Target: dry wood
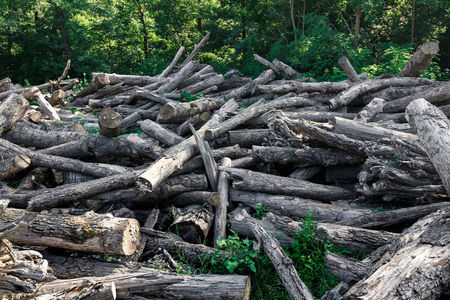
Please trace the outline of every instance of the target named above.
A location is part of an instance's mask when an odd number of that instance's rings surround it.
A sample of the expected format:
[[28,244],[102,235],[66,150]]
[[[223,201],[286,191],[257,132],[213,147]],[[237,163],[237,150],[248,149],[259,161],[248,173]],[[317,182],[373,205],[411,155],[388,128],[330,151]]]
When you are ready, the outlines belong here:
[[86,300],[91,299],[123,299],[131,296],[140,298],[177,299],[222,299],[225,297],[231,299],[241,299],[248,300],[250,292],[250,281],[249,277],[240,275],[179,275],[147,268],[142,268],[131,273],[121,274],[116,274],[103,277],[85,277],[68,280],[58,280],[48,283],[40,285],[34,295],[36,297],[45,295],[48,299],[53,298],[68,297],[64,299],[77,299],[81,297]]
[[255,94],[257,88],[261,85],[265,84],[269,82],[275,78],[275,73],[271,70],[267,70],[260,74],[257,78],[243,86],[231,91],[231,92],[226,95],[226,99],[239,99],[247,97],[252,95]]
[[[151,84],[159,81],[161,80],[156,77],[145,76],[133,75],[122,75],[113,73],[111,74],[106,74],[108,77],[110,86],[111,85],[115,85],[120,83],[124,83],[126,85],[132,85],[143,86]],[[92,72],[92,78],[93,78],[97,77],[100,73]]]
[[[14,232],[6,237],[13,243],[35,245],[68,249],[77,251],[128,255],[134,252],[139,241],[139,223],[133,219],[114,218],[107,215],[101,215],[91,212],[81,216],[77,216],[65,214],[39,214],[26,226]],[[1,227],[5,227],[13,222],[25,213],[24,210],[9,208],[2,215],[0,219]]]
[[31,100],[37,100],[39,105],[39,106],[44,113],[49,116],[50,119],[53,120],[59,121],[61,120],[58,114],[51,104],[44,98],[41,92],[38,87],[32,87],[30,88],[25,90],[22,94],[26,99]]
[[419,47],[419,48],[415,53],[408,61],[400,72],[396,77],[419,77],[426,69],[431,61],[434,57],[439,51],[439,47],[437,43],[429,41]]
[[183,89],[189,86],[197,83],[211,76],[216,75],[217,75],[214,71],[213,67],[209,65],[207,65],[207,66],[203,68],[196,73],[190,77],[184,80],[178,87],[178,89]]
[[425,85],[429,85],[433,83],[433,81],[428,79],[420,78],[401,77],[399,78],[374,79],[367,80],[361,83],[352,86],[341,93],[335,97],[329,100],[330,109],[335,110],[342,107],[350,104],[354,100],[358,97],[364,94],[390,86],[396,87],[400,87],[407,86],[409,87]]
[[172,120],[185,117],[189,117],[206,111],[213,110],[220,108],[226,101],[221,98],[204,98],[186,103],[171,103],[161,106],[160,111],[160,116],[167,120]]
[[[229,176],[225,171],[220,171],[218,181],[217,188],[220,198],[219,202],[215,205],[214,238],[214,244],[217,248],[217,239],[226,239],[227,212],[229,205],[228,193],[229,183]],[[231,159],[227,157],[224,157],[221,162],[221,166],[230,167],[231,165]]]
[[271,236],[263,227],[256,222],[254,222],[252,217],[244,210],[242,212],[244,216],[248,218],[248,220],[252,225],[252,230],[254,234],[263,247],[273,264],[292,300],[293,299],[314,299],[308,288],[299,277],[292,261],[285,253],[282,249],[278,241]]
[[151,120],[147,119],[142,122],[140,127],[143,132],[153,138],[159,141],[163,144],[169,146],[173,146],[178,144],[184,141],[182,137],[170,130]]
[[10,90],[10,87],[12,83],[11,79],[8,76],[7,78],[1,79],[0,82],[0,93],[6,92]]
[[358,77],[358,76],[357,72],[354,69],[350,62],[346,56],[342,56],[338,61],[339,64],[342,68],[351,82],[359,83],[363,81]]
[[[133,103],[137,101],[138,100],[149,100],[162,104],[173,103],[177,103],[177,102],[168,98],[151,91],[149,91],[142,89],[136,89],[132,94],[129,99],[127,103]],[[139,109],[143,109],[142,107]]]
[[[272,63],[277,69],[279,74],[280,74],[286,78],[287,79],[293,79],[297,77],[301,77],[302,75],[301,73],[293,69],[293,68],[286,64],[275,58],[272,62]],[[301,79],[304,80],[306,79]]]
[[[165,179],[171,175],[174,171],[178,169],[190,158],[194,155],[197,148],[194,136],[172,147],[166,151],[164,155],[148,167],[145,172],[138,177],[136,184],[141,190],[148,193],[154,189]],[[237,109],[237,105],[235,101],[228,101],[213,117],[213,118],[204,125],[198,132],[200,136],[204,135],[206,130],[219,124],[223,121],[227,113],[229,113]]]
[[314,101],[305,98],[299,97],[291,97],[291,98],[275,100],[267,103],[261,102],[255,104],[248,108],[243,110],[235,116],[223,122],[218,126],[214,128],[206,130],[205,136],[207,140],[211,140],[220,136],[251,119],[267,112],[274,109],[279,109],[291,107],[301,107],[314,105]]
[[409,122],[416,132],[428,156],[431,160],[441,178],[448,193],[450,193],[450,169],[448,163],[450,156],[450,136],[449,132],[450,126],[450,121],[439,109],[422,98],[416,100],[409,104],[406,110],[406,115]]
[[246,148],[250,148],[254,145],[260,145],[269,139],[270,135],[270,129],[244,129],[242,130],[232,130],[227,133],[228,139],[228,144],[233,145],[237,144],[241,147]]
[[351,84],[347,82],[315,82],[307,83],[302,80],[289,80],[291,81],[286,81],[282,84],[276,85],[259,85],[258,90],[262,93],[283,94],[291,92],[299,93],[308,92],[334,93],[340,92],[345,90],[351,86]]
[[211,113],[209,111],[205,111],[205,112],[200,113],[193,116],[189,118],[175,129],[175,132],[181,136],[185,136],[191,131],[190,129],[190,125],[197,127],[204,125],[210,118],[211,117]]
[[25,98],[18,94],[12,94],[0,104],[0,136],[6,131],[12,128],[18,120],[19,121],[24,115],[29,107],[28,101]]
[[202,243],[207,236],[213,222],[214,216],[212,209],[198,204],[194,204],[181,208],[174,208],[174,220],[170,227],[171,231],[175,232],[185,241],[191,243]]
[[185,49],[184,45],[183,47],[182,45],[177,52],[175,56],[169,65],[163,71],[158,77],[160,78],[164,78],[165,77],[171,73],[174,67],[181,57]]
[[353,120],[362,123],[364,123],[373,121],[382,110],[385,105],[386,101],[384,99],[378,98],[374,98],[371,102],[364,107],[356,116]]
[[185,79],[199,66],[199,62],[197,61],[191,61],[188,63],[177,72],[175,76],[166,83],[162,85],[158,88],[156,90],[157,93],[167,93],[171,92]]
[[11,158],[6,159],[2,157],[0,159],[1,162],[0,167],[0,180],[3,180],[25,169],[29,166],[31,162],[30,158],[23,154],[19,154]]
[[48,101],[50,105],[54,106],[59,105],[64,103],[63,99],[67,96],[66,95],[64,91],[60,89],[54,91],[51,95],[50,99]]
[[222,75],[217,75],[213,76],[209,76],[203,80],[195,84],[188,86],[180,91],[185,92],[190,94],[193,94],[198,93],[204,91],[210,87],[219,85],[225,81],[224,76]]
[[109,106],[108,108],[102,109],[98,116],[98,123],[100,127],[100,134],[101,134],[108,137],[117,137],[119,133],[120,126],[122,122],[122,117],[111,108]]
[[344,257],[340,255],[328,252],[326,252],[325,256],[325,260],[327,267],[331,274],[337,277],[341,280],[347,283],[353,283],[359,281],[367,275],[369,271],[369,266],[366,264],[350,257]]
[[329,186],[290,178],[252,171],[244,169],[225,167],[220,166],[218,170],[222,170],[232,173],[233,187],[237,189],[249,191],[295,196],[318,200],[325,202],[330,202],[334,200],[354,199],[356,195],[352,191],[334,186]]
[[168,206],[172,206],[179,207],[194,204],[209,205],[213,205],[219,202],[220,197],[217,192],[201,191],[192,191],[190,192],[185,192],[173,197],[164,200],[164,205]]
[[181,68],[188,64],[195,56],[203,45],[209,40],[210,32],[208,32],[197,45],[196,43],[193,50],[190,54],[181,64],[179,67]]
[[[105,86],[111,84],[110,79],[108,74],[102,73],[100,73],[95,76],[94,76],[92,80],[86,88],[79,92],[76,96],[76,98],[81,98],[94,93]],[[76,104],[75,100],[72,104]]]
[[256,209],[258,204],[262,204],[264,208],[268,211],[278,215],[285,216],[295,219],[306,218],[309,211],[312,211],[314,221],[316,221],[329,223],[347,220],[356,220],[356,218],[371,214],[369,211],[360,209],[352,209],[301,198],[290,195],[273,195],[264,193],[243,191],[232,189],[229,190],[229,200],[233,202],[243,203]]
[[[2,99],[9,96],[9,95],[13,93],[18,94],[22,93],[23,91],[27,89],[28,88],[18,88],[20,89],[16,89],[3,92],[0,92],[0,99]],[[74,82],[78,82],[78,79],[75,78],[75,79],[64,80],[60,83],[66,85],[62,87],[62,88],[64,91],[66,86],[71,86],[73,87]],[[50,83],[46,83],[37,86],[41,91],[52,88]]]

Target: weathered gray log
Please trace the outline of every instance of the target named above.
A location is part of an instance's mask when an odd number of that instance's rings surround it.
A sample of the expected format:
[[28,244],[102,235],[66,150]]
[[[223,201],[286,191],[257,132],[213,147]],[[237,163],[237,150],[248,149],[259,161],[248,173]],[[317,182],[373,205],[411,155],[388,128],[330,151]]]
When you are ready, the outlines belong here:
[[185,136],[186,135],[191,131],[189,125],[196,126],[201,126],[205,124],[210,118],[211,117],[211,113],[209,111],[205,111],[205,112],[200,113],[193,116],[189,118],[184,122],[178,126],[175,130],[176,133],[181,136]]
[[[77,216],[65,214],[39,214],[30,222],[24,227],[14,232],[6,237],[13,243],[61,248],[79,251],[88,252],[118,254],[123,254],[128,255],[134,252],[139,241],[140,236],[139,231],[139,223],[133,219],[114,218],[110,216],[97,214],[90,212],[82,216]],[[0,219],[0,228],[7,226],[24,214],[27,211],[10,208],[5,211]]]
[[294,196],[318,200],[325,202],[330,202],[334,200],[354,199],[356,195],[353,191],[348,190],[334,186],[328,186],[290,178],[251,171],[250,170],[226,167],[221,166],[218,170],[222,170],[232,173],[233,187],[242,190]]
[[339,64],[342,68],[351,82],[354,82],[359,83],[363,81],[358,77],[358,76],[357,72],[354,69],[350,62],[346,56],[342,56],[338,61]]
[[315,82],[307,83],[302,80],[293,80],[289,81],[285,81],[283,84],[277,85],[264,85],[262,84],[257,87],[260,92],[262,93],[279,94],[283,94],[291,92],[299,93],[308,92],[334,93],[340,92],[350,87],[352,83],[344,82]]
[[22,154],[28,157],[33,165],[38,166],[70,171],[80,173],[97,177],[102,177],[112,175],[117,173],[117,172],[107,168],[98,165],[93,163],[87,163],[80,160],[51,155],[44,154],[33,151],[16,145],[6,140],[0,138],[0,149],[5,149],[10,152],[18,154]]
[[204,98],[186,103],[171,103],[161,106],[160,111],[160,116],[167,120],[172,120],[180,118],[189,117],[206,111],[213,110],[220,108],[225,102],[225,100],[221,98]]
[[55,91],[54,91],[51,96],[49,100],[48,101],[50,105],[54,106],[59,105],[64,103],[63,99],[67,96],[66,95],[64,91],[60,89],[59,89]]
[[103,193],[109,191],[127,187],[133,184],[136,178],[141,172],[130,171],[86,182],[76,184],[66,185],[46,190],[37,195],[28,198],[29,200],[27,209],[31,211],[40,211],[62,205],[71,203],[74,201],[97,194]]
[[141,116],[138,111],[137,111],[133,113],[124,118],[123,118],[122,122],[120,126],[120,130],[122,131],[133,126],[139,121],[142,119]]
[[[112,73],[108,73],[110,74],[105,74],[107,75],[110,82],[109,84],[111,85],[115,85],[120,83],[124,83],[124,85],[130,85],[143,86],[158,82],[162,80],[157,77],[144,76],[136,75],[123,75]],[[91,72],[92,78],[94,78],[98,76],[98,75],[103,73]]]
[[[9,95],[13,93],[18,94],[22,93],[23,91],[27,89],[28,88],[18,88],[20,89],[16,89],[3,92],[0,93],[0,99],[2,99],[9,96]],[[52,88],[50,83],[46,83],[37,86],[41,91]],[[72,85],[73,83],[78,81],[78,79],[76,78],[74,79],[64,80],[60,83],[66,85]],[[65,87],[62,88],[65,89]]]
[[301,198],[290,195],[272,195],[263,193],[259,193],[230,189],[229,194],[229,200],[233,202],[243,203],[256,209],[258,204],[262,204],[266,210],[275,214],[280,215],[287,216],[293,219],[298,219],[307,217],[309,211],[312,211],[313,220],[320,222],[330,223],[353,219],[371,214],[368,210],[346,208],[338,206]]
[[214,216],[212,209],[198,204],[194,204],[181,208],[174,208],[174,220],[170,227],[170,230],[177,233],[181,238],[187,242],[194,244],[195,243],[203,243],[203,242],[207,236],[213,222]]
[[42,120],[42,116],[40,112],[33,109],[28,109],[22,118],[33,123],[40,123]]
[[166,83],[162,85],[158,88],[156,90],[157,93],[167,93],[171,92],[185,79],[198,67],[199,63],[198,61],[191,61],[188,63],[179,70],[173,78],[172,78]]
[[341,298],[350,288],[350,286],[346,283],[342,281],[337,285],[337,286],[330,290],[325,293],[320,299],[321,300],[337,300]]
[[374,98],[371,102],[364,107],[356,116],[353,120],[362,123],[370,122],[376,118],[378,114],[382,111],[384,106],[386,102],[384,99],[378,98]]
[[270,147],[252,146],[252,155],[257,161],[261,161],[267,163],[277,163],[287,165],[295,164],[299,166],[319,165],[324,166],[330,166],[346,164],[358,164],[363,162],[362,157],[354,154],[337,149],[327,148],[314,148],[310,147],[302,149],[289,147]]
[[349,283],[353,283],[359,281],[367,275],[369,271],[369,266],[366,264],[350,257],[345,257],[334,253],[326,252],[325,255],[325,262],[329,271],[332,274],[344,282]]
[[[227,214],[227,210],[229,206],[228,191],[229,193],[229,176],[226,172],[222,171],[219,174],[217,189],[219,194],[220,200],[215,206],[214,234],[214,244],[217,248],[217,239],[226,239]],[[221,162],[221,166],[231,166],[231,159],[227,157],[224,157]]]
[[248,108],[243,110],[235,116],[223,122],[218,126],[214,128],[206,130],[205,135],[206,139],[210,140],[214,139],[253,118],[263,114],[273,109],[279,109],[291,107],[300,107],[311,106],[315,104],[315,102],[311,100],[305,98],[299,97],[291,97],[291,98],[275,100],[271,101],[267,103],[260,103],[255,104]]
[[263,247],[273,264],[292,300],[293,299],[314,299],[308,288],[299,277],[292,261],[285,253],[281,247],[280,243],[274,238],[260,225],[252,219],[244,209],[242,212],[244,216],[248,218],[252,225],[252,230],[254,234]]
[[358,182],[358,176],[361,171],[361,165],[338,165],[336,166],[332,166],[326,167],[325,172],[325,183],[334,183],[338,185],[342,183],[353,183]]
[[[334,119],[334,117],[339,117],[349,119],[354,119],[357,113],[347,113],[324,111],[311,111],[305,110],[303,111],[284,111],[285,116],[293,120],[302,119],[317,122],[327,122]],[[269,112],[263,115],[252,119],[246,122],[245,124],[251,126],[259,125],[263,125],[267,124],[269,119],[273,118],[276,112]]]
[[6,92],[9,91],[12,83],[11,79],[8,76],[7,78],[1,79],[0,82],[0,93]]
[[[109,75],[104,73],[100,73],[95,76],[94,76],[92,80],[86,88],[79,92],[76,96],[76,98],[81,98],[94,93],[105,86],[111,83],[110,80]],[[76,104],[76,101],[72,102]]]
[[193,50],[187,58],[181,63],[179,67],[181,68],[189,63],[195,56],[203,45],[208,41],[210,36],[210,32],[208,32],[202,39],[199,43],[194,45],[194,49]]
[[406,116],[409,122],[417,134],[428,156],[431,160],[441,178],[448,193],[450,193],[450,168],[448,164],[450,157],[450,135],[449,131],[450,127],[450,121],[439,109],[422,98],[416,100],[409,104],[406,110]]
[[147,119],[142,122],[140,127],[143,132],[153,138],[161,142],[161,143],[170,147],[178,144],[184,141],[182,137],[170,130],[151,120]]
[[94,299],[124,299],[130,296],[142,298],[173,299],[220,299],[227,298],[248,300],[250,292],[250,277],[239,275],[182,275],[156,270],[149,268],[142,268],[132,272],[128,272],[124,274],[117,274],[100,277],[83,277],[75,279],[65,280],[57,280],[47,283],[39,285],[33,296],[40,299],[53,299],[61,297],[65,299],[75,299],[82,298],[87,300]]
[[354,85],[346,90],[339,94],[335,97],[329,100],[330,109],[335,110],[349,104],[358,97],[364,94],[390,86],[396,87],[429,85],[433,83],[432,80],[421,78],[402,77],[398,78],[376,79],[367,80],[361,83]]
[[[224,147],[217,149],[213,149],[212,152],[215,160],[218,161],[224,157],[229,157],[233,159],[240,158],[251,155],[251,150],[239,147],[239,145],[233,145],[235,146]],[[187,161],[181,168],[173,173],[174,175],[181,174],[185,174],[203,168],[204,164],[201,156],[195,156]]]
[[224,76],[222,75],[218,75],[214,76],[210,76],[199,82],[195,84],[188,86],[180,91],[185,92],[190,94],[193,94],[198,93],[215,85],[219,85],[225,81]]
[[243,86],[231,91],[231,92],[226,95],[226,99],[239,99],[247,97],[253,95],[258,87],[259,86],[265,84],[269,82],[275,78],[275,73],[271,70],[267,70],[262,73],[255,79],[251,82]]
[[265,139],[269,138],[270,134],[269,129],[243,129],[241,130],[232,130],[228,132],[228,144],[233,145],[237,144],[243,148],[250,148],[254,145],[260,145],[265,142]]
[[228,77],[225,74],[225,78],[228,78],[222,84],[218,85],[218,91],[221,92],[230,90],[238,88],[252,81],[251,77],[238,77],[234,76]]
[[[194,136],[172,147],[166,151],[164,155],[148,167],[145,172],[138,177],[136,183],[141,190],[145,192],[150,192],[157,187],[160,183],[183,165],[187,160],[193,156],[197,148]],[[200,136],[204,135],[206,130],[212,127],[216,126],[222,122],[228,112],[229,113],[237,109],[237,105],[235,101],[229,101],[224,105],[222,106],[218,113],[215,114],[201,129],[197,131]]]
[[358,216],[352,219],[350,219],[339,221],[335,224],[371,229],[377,229],[390,227],[401,224],[406,224],[411,223],[425,216],[450,206],[449,202],[443,202],[426,205],[416,206],[407,208],[403,208]]
[[160,78],[164,78],[165,77],[171,73],[174,67],[181,57],[185,49],[184,45],[183,47],[182,45],[177,52],[175,56],[171,62],[158,77]]
[[364,260],[371,264],[369,275],[357,283],[344,295],[343,299],[438,299],[444,295],[448,289],[450,261],[450,246],[446,233],[449,229],[449,209],[446,208],[421,219],[402,233],[401,237],[394,239],[387,245],[380,248]]
[[49,116],[50,119],[53,120],[59,121],[61,120],[57,112],[43,96],[41,92],[38,87],[34,86],[25,90],[22,92],[22,96],[28,100],[37,100],[39,105],[39,106],[44,113]]
[[427,101],[436,105],[446,101],[450,100],[450,84],[447,82],[443,82],[442,84],[436,85],[432,85],[432,88],[419,92],[408,95],[400,98],[396,98],[395,100],[389,101],[385,104],[383,108],[383,112],[391,113],[394,112],[404,112],[407,106],[413,101],[420,98],[425,98]]
[[301,77],[302,75],[301,73],[293,69],[293,68],[286,64],[276,58],[272,61],[272,63],[277,69],[279,74],[280,74],[286,78],[287,79],[293,79],[297,77]]
[[163,150],[159,147],[151,143],[139,144],[129,142],[127,139],[114,139],[96,134],[84,134],[73,132],[49,131],[45,131],[33,128],[19,121],[14,128],[4,134],[4,138],[14,143],[26,147],[47,148],[55,146],[75,140],[87,140],[89,151],[98,157],[105,156],[117,156],[148,157],[156,159],[162,154]]
[[191,131],[195,139],[201,155],[206,171],[211,188],[215,193],[217,190],[217,186],[218,176],[219,172],[210,147],[208,142],[205,141],[196,131],[192,125],[190,125]]
[[[148,100],[162,104],[173,103],[177,103],[177,102],[166,97],[162,95],[160,95],[154,92],[145,90],[146,89],[136,89],[132,94],[127,102],[127,104],[133,104],[133,103],[138,101],[139,100]],[[141,107],[140,109],[145,109]]]
[[214,71],[213,67],[209,65],[206,66],[199,71],[190,77],[184,80],[178,87],[178,89],[183,89],[189,86],[197,83],[208,77],[216,74]]
[[0,157],[0,180],[3,180],[25,169],[29,166],[31,162],[30,158],[23,154],[19,154],[11,158],[6,159],[2,157]]
[[0,104],[0,136],[6,131],[10,130],[14,126],[16,122],[22,118],[29,107],[28,101],[22,96],[18,94],[12,94]]
[[287,176],[288,177],[301,180],[308,180],[319,173],[322,168],[319,166],[305,166],[307,167],[302,167],[298,168]]
[[[106,102],[108,98],[114,95],[125,92],[131,89],[131,87],[124,85],[124,82],[121,82],[114,85],[108,85],[100,89],[94,93],[85,96],[76,100],[76,104],[89,103],[98,103],[97,105],[98,107],[105,106],[105,102]],[[98,99],[97,102],[93,100]],[[106,99],[101,99],[104,98]]]
[[419,48],[415,53],[408,61],[400,72],[396,77],[419,77],[426,69],[431,61],[434,57],[439,51],[439,47],[437,43],[429,41],[419,47]]

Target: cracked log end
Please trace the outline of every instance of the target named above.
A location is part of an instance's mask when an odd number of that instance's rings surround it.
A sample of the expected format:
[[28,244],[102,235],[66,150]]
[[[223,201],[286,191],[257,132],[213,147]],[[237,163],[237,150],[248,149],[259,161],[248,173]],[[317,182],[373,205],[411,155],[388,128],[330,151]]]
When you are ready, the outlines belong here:
[[144,192],[145,193],[149,193],[153,190],[151,182],[145,178],[141,177],[138,177],[136,180],[136,185],[140,191]]
[[170,103],[169,103],[162,106],[161,107],[159,113],[161,117],[167,120],[171,120],[176,114],[177,109],[176,108],[176,104]]

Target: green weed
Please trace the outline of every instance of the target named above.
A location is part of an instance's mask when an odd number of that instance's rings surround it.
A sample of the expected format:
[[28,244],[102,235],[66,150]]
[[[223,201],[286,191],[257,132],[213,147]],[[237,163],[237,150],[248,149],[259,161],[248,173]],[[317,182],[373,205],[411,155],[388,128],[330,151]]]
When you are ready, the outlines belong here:
[[181,95],[182,96],[181,101],[184,102],[190,102],[201,98],[204,95],[201,93],[193,94],[185,93],[187,92],[182,92]]
[[264,208],[263,204],[258,204],[255,206],[257,206],[256,210],[254,214],[252,214],[253,217],[259,220],[262,220],[262,217],[267,214],[268,211]]

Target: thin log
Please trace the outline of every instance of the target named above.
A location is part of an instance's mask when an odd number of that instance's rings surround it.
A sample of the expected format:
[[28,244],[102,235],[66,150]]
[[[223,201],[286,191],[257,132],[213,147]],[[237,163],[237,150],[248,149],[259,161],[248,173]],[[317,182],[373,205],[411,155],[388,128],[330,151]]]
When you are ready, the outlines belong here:
[[189,125],[195,126],[199,126],[203,125],[210,119],[211,115],[210,111],[206,111],[201,113],[200,113],[193,116],[189,118],[184,122],[178,126],[175,130],[176,133],[181,136],[186,136],[190,131],[190,127]]
[[437,43],[429,41],[419,47],[419,48],[415,53],[408,61],[400,72],[396,77],[418,77],[427,69],[428,65],[434,57],[439,51],[439,47]]
[[198,67],[199,63],[198,61],[191,61],[185,65],[181,70],[177,72],[175,76],[166,83],[161,86],[157,89],[156,90],[157,93],[167,93],[171,92],[185,79]]
[[251,82],[247,84],[232,91],[226,95],[226,99],[239,99],[247,97],[252,95],[255,94],[256,90],[259,86],[267,83],[271,81],[275,78],[275,73],[271,70],[266,70]]
[[[141,89],[138,89],[133,92],[128,101],[127,104],[130,104],[135,102],[138,100],[149,100],[165,105],[163,104],[172,103],[179,103],[177,102],[154,92]],[[143,109],[142,107],[139,109]]]
[[350,62],[346,56],[342,56],[338,61],[339,64],[342,68],[351,82],[359,83],[363,82],[362,81],[358,76],[357,72],[354,69]]
[[[226,239],[227,212],[229,205],[228,193],[229,183],[229,176],[225,171],[220,171],[219,174],[217,189],[219,194],[220,200],[215,206],[214,237],[214,244],[217,249],[217,239]],[[224,157],[221,162],[221,166],[230,167],[231,165],[231,159],[227,157]]]
[[282,249],[278,241],[271,236],[263,227],[256,222],[254,222],[252,217],[244,210],[242,212],[252,225],[252,230],[258,240],[263,246],[266,253],[272,262],[285,287],[292,299],[301,299],[310,300],[314,299],[308,288],[299,277],[292,261],[285,253]]
[[[156,82],[160,82],[161,80],[157,77],[144,76],[136,75],[123,75],[112,73],[110,74],[106,74],[108,77],[110,86],[111,85],[115,85],[121,83],[125,84],[123,85],[143,86],[155,83]],[[103,73],[92,72],[92,79]]]
[[178,144],[184,141],[184,138],[180,136],[172,131],[151,120],[147,119],[142,122],[140,127],[143,132],[149,136],[161,142],[161,143],[170,147]]
[[18,121],[22,118],[28,109],[29,105],[28,101],[22,96],[18,94],[12,94],[0,104],[0,136],[6,131],[12,128],[16,123]]
[[190,102],[186,103],[169,103],[161,106],[160,111],[160,116],[167,120],[172,120],[187,117],[193,116],[206,111],[218,109],[225,104],[225,100],[221,98],[203,98]]
[[416,132],[428,156],[431,160],[441,178],[448,193],[450,193],[450,167],[448,164],[450,157],[450,121],[439,109],[422,98],[414,101],[406,107],[406,116],[410,124]]
[[182,68],[188,64],[195,56],[203,45],[208,41],[210,36],[210,32],[208,32],[202,39],[199,43],[195,45],[193,50],[187,58],[183,61],[179,67]]
[[[139,229],[139,223],[133,219],[116,218],[109,216],[89,212],[82,216],[77,216],[66,214],[39,214],[30,222],[24,227],[8,235],[8,239],[13,243],[61,248],[77,251],[129,255],[132,254],[135,250],[140,238]],[[7,226],[27,212],[23,210],[10,208],[5,211],[0,219],[0,228]]]
[[332,274],[344,282],[349,283],[353,283],[359,281],[365,277],[369,272],[369,266],[366,264],[350,257],[344,257],[344,256],[328,252],[325,252],[325,262],[329,271]]
[[199,71],[190,77],[184,80],[178,87],[178,89],[183,89],[189,86],[197,83],[213,75],[217,75],[214,71],[213,67],[209,65],[206,66]]
[[[76,96],[76,98],[81,98],[94,93],[105,86],[109,84],[110,84],[110,79],[108,74],[102,73],[100,73],[95,76],[86,88],[79,92]],[[76,104],[76,101],[72,102]]]
[[218,75],[214,76],[209,76],[203,80],[195,84],[185,87],[180,91],[185,92],[191,94],[199,93],[200,92],[215,85],[219,85],[225,81],[224,76],[222,75]]
[[383,109],[385,105],[386,101],[384,99],[378,98],[374,98],[371,102],[364,107],[356,116],[353,120],[360,123],[364,123],[373,121]]
[[276,67],[278,71],[277,73],[281,74],[283,76],[287,79],[292,79],[297,78],[302,76],[302,74],[291,67],[290,66],[275,58],[272,62],[272,64]]
[[179,60],[185,49],[184,45],[183,47],[182,45],[177,52],[175,56],[171,62],[158,77],[161,78],[163,78],[170,74],[172,72],[173,68]]
[[[29,88],[18,88],[20,89],[16,89],[3,92],[0,93],[0,99],[6,98],[7,97],[11,94],[16,93],[14,94],[19,94],[23,92]],[[66,85],[61,89],[65,90],[65,86],[69,85],[72,86],[73,86],[74,82],[78,82],[78,79],[76,78],[74,79],[64,80],[60,83]],[[52,88],[50,83],[46,83],[37,86],[41,91]]]
[[291,97],[291,98],[275,100],[267,103],[259,103],[241,111],[242,112],[233,117],[229,119],[212,129],[207,129],[205,135],[207,140],[211,140],[218,137],[223,134],[229,131],[251,119],[267,112],[274,109],[279,109],[291,107],[300,107],[311,106],[315,104],[315,102],[311,100],[305,98],[299,97]]
[[[160,158],[148,167],[145,172],[138,177],[136,184],[141,190],[148,193],[154,189],[165,179],[178,169],[190,158],[194,155],[197,148],[194,136],[193,136],[167,150],[164,156]],[[234,101],[229,101],[224,105],[222,106],[218,113],[215,114],[212,119],[205,124],[201,129],[197,131],[200,136],[204,135],[206,130],[212,127],[216,126],[222,122],[226,115],[228,113],[237,109],[237,103]]]
[[304,197],[309,199],[313,199],[325,202],[330,202],[334,200],[352,199],[356,196],[354,192],[346,189],[334,186],[330,186],[279,176],[256,172],[244,169],[225,167],[220,166],[218,170],[223,170],[231,173],[233,179],[233,187],[237,189],[249,191],[270,193],[271,194],[281,194],[300,197]]
[[310,92],[319,92],[327,94],[330,93],[335,93],[343,91],[350,87],[352,83],[344,82],[315,82],[307,83],[301,80],[292,80],[290,81],[286,81],[282,84],[278,85],[259,85],[258,89],[261,93],[276,94],[283,94],[291,92],[297,93]]

